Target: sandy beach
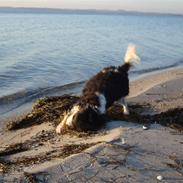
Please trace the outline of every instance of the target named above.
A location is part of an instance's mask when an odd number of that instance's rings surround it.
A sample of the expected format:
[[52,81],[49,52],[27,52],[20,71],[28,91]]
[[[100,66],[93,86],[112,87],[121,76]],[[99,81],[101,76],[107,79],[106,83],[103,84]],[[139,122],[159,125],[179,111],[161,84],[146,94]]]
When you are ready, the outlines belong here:
[[76,102],[79,97],[61,98],[57,97],[38,101],[33,107],[33,111],[23,116],[10,120],[10,123],[4,124],[4,128],[0,135],[0,182],[67,182],[79,182],[105,182],[156,183],[160,181],[168,183],[183,183],[183,93],[183,68],[179,67],[147,75],[130,82],[130,94],[127,99],[131,114],[127,117],[122,115],[118,105],[116,105],[109,111],[109,121],[104,128],[95,133],[77,133],[69,131],[60,136],[55,133],[55,126],[59,121],[62,116],[64,109],[69,105],[68,101]]

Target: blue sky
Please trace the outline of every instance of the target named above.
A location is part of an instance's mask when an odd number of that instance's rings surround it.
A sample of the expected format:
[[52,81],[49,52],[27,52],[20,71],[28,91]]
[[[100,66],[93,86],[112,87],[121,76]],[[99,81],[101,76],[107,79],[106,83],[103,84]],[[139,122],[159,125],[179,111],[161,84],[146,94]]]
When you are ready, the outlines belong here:
[[83,9],[110,9],[115,10],[119,9],[128,10],[135,10],[140,11],[155,12],[174,13],[178,13],[183,14],[183,0],[0,0],[0,6],[24,7],[41,7],[58,8],[62,8]]

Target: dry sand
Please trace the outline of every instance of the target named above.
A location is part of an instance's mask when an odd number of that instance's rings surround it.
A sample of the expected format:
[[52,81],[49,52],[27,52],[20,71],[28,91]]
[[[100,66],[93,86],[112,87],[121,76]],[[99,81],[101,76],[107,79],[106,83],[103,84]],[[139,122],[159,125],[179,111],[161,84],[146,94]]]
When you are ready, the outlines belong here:
[[[128,182],[132,183],[139,182],[143,183],[157,182],[157,176],[162,176],[162,182],[171,183],[183,183],[183,132],[159,125],[158,121],[148,125],[148,129],[144,131],[142,123],[133,123],[119,120],[109,122],[104,129],[95,134],[86,134],[76,135],[72,134],[56,135],[54,125],[46,122],[38,125],[34,125],[29,127],[10,131],[7,130],[0,134],[0,182],[74,182]],[[130,95],[127,99],[131,106],[140,105],[141,107],[133,109],[140,114],[155,114],[160,112],[164,112],[170,109],[183,108],[183,68],[176,68],[143,77],[135,81],[131,82],[130,89]]]

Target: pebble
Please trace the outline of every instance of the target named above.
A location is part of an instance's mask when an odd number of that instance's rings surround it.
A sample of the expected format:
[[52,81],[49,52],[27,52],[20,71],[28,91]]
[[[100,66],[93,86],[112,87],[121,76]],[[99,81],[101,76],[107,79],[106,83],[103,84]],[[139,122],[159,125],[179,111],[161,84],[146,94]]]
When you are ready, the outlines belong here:
[[28,117],[30,118],[34,115],[31,113],[27,115],[29,116]]
[[145,130],[147,130],[149,128],[146,126],[141,127]]
[[163,176],[159,175],[157,176],[157,180],[162,181],[163,180]]
[[60,139],[56,139],[56,142],[60,142]]
[[126,142],[124,138],[121,138],[121,142],[122,144],[126,144]]
[[161,86],[165,88],[167,86],[164,84]]

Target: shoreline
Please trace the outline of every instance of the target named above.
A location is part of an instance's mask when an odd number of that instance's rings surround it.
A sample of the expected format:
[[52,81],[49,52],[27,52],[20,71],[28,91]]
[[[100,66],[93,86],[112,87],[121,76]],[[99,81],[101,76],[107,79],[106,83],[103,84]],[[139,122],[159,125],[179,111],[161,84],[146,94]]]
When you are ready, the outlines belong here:
[[174,68],[169,68],[164,70],[152,72],[153,73],[148,73],[138,77],[137,79],[133,79],[130,83],[130,92],[128,98],[136,97],[137,96],[145,92],[153,87],[158,85],[175,79],[182,78],[183,78],[183,67],[176,67]]
[[[133,78],[130,82],[130,92],[128,97],[127,95],[127,99],[129,99],[137,96],[143,93],[157,85],[164,83],[171,80],[183,77],[183,67],[182,67],[178,66],[180,67],[169,68],[161,71],[157,71],[145,74],[141,75],[143,76],[138,76],[137,79]],[[1,128],[3,124],[2,123],[10,121],[15,118],[18,118],[25,115],[30,112],[32,108],[33,102],[28,102],[30,103],[26,103],[8,112],[1,115],[0,118],[0,126]]]

